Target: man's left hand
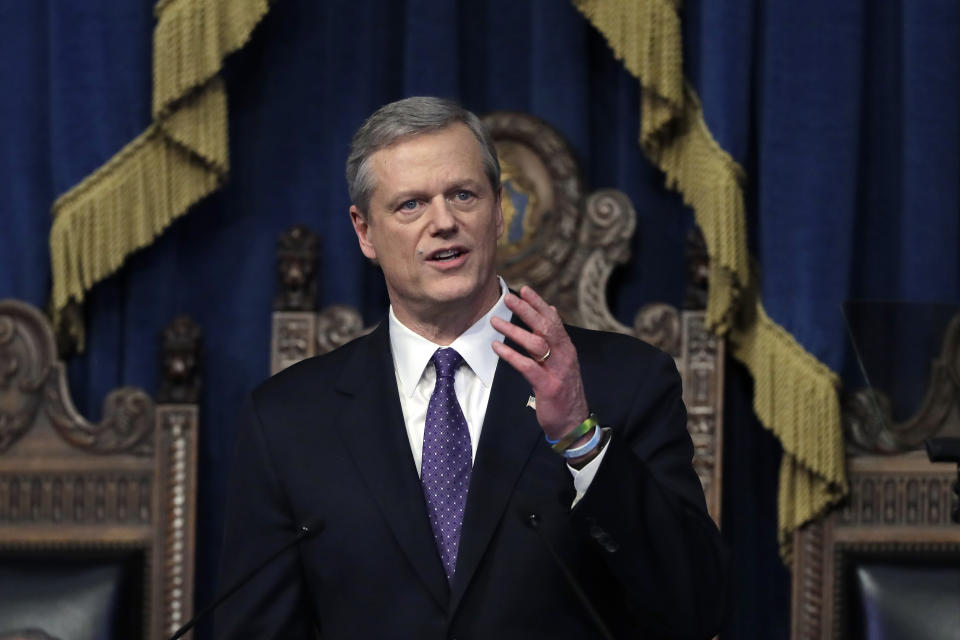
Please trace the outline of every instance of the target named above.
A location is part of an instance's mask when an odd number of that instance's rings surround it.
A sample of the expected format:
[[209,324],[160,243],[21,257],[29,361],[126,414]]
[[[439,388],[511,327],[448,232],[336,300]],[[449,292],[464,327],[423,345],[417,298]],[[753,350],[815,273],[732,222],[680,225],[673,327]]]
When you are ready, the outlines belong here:
[[492,326],[526,351],[528,355],[523,355],[516,350],[496,340],[493,344],[494,351],[524,376],[531,386],[535,395],[537,419],[546,436],[552,440],[559,440],[589,416],[576,350],[565,329],[556,308],[547,304],[530,286],[523,286],[518,297],[509,291],[505,297],[506,306],[529,327],[529,331],[498,317],[491,318]]

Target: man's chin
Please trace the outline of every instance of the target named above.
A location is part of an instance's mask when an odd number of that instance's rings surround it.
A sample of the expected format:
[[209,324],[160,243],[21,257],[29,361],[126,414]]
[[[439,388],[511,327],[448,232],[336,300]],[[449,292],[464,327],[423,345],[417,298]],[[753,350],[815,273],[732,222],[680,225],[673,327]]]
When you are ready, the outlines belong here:
[[475,282],[457,282],[449,281],[437,283],[435,287],[428,287],[426,293],[428,299],[441,306],[448,307],[453,305],[476,306],[482,305],[488,302],[492,305],[497,298],[488,301],[487,297],[492,297],[492,292],[499,291],[499,286],[489,283],[479,284]]

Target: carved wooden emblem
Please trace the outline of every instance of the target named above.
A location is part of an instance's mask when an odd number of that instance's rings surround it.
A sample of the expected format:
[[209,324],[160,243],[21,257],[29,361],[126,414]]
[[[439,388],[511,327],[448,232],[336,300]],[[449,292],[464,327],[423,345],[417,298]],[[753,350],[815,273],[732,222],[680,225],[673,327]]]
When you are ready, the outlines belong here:
[[51,338],[44,332],[45,320],[30,308],[11,301],[2,301],[0,305],[0,452],[8,450],[23,434],[33,422],[42,400],[42,391],[48,379],[55,356],[55,348]]
[[202,340],[202,332],[197,324],[188,316],[182,315],[174,319],[164,330],[161,337],[162,362],[161,367],[161,382],[157,401],[165,403],[189,403],[194,404],[198,402],[201,389],[200,353]]
[[318,236],[304,225],[297,225],[279,236],[277,243],[277,281],[274,305],[274,309],[280,311],[312,311],[316,308],[317,285],[315,271],[318,254]]

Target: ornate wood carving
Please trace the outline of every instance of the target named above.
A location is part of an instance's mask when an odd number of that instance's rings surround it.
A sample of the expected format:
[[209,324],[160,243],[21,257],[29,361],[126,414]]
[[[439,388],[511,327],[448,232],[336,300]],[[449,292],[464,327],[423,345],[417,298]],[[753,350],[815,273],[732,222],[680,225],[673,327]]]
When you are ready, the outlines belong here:
[[821,633],[823,608],[822,604],[824,571],[823,553],[824,549],[824,528],[822,522],[816,521],[805,526],[796,533],[794,547],[795,569],[793,577],[793,590],[794,594],[791,626],[792,630],[791,637],[795,640],[821,640]]
[[274,309],[278,311],[314,311],[317,303],[317,284],[315,271],[318,255],[318,236],[304,225],[297,225],[280,235],[277,242],[277,283],[274,304]]
[[616,320],[607,306],[606,287],[613,268],[629,258],[631,238],[635,230],[636,215],[627,195],[615,190],[604,189],[583,197],[577,164],[571,150],[551,126],[527,114],[511,112],[497,112],[483,117],[494,139],[503,168],[504,201],[507,230],[498,246],[498,269],[510,286],[517,290],[525,284],[532,286],[560,309],[565,320],[573,324],[630,334],[632,330]]
[[671,305],[660,303],[652,303],[642,306],[635,317],[633,334],[645,341],[675,356],[679,355],[681,342],[681,317],[677,309]]
[[77,412],[70,399],[63,365],[58,361],[52,332],[44,316],[33,307],[13,300],[0,301],[0,412],[0,453],[8,450],[34,423],[38,409],[42,405],[51,424],[66,442],[80,449],[106,453],[129,452],[146,456],[153,450],[149,437],[152,429],[153,401],[144,391],[130,387],[122,388],[110,393],[104,403],[104,419],[98,424],[91,424]]
[[144,391],[131,387],[120,388],[109,393],[104,403],[103,420],[97,424],[90,423],[77,412],[70,399],[62,366],[58,364],[51,372],[46,394],[46,409],[51,423],[64,439],[75,447],[93,452],[106,453],[128,452],[138,455],[151,455],[153,450],[152,436],[153,428],[153,401]]
[[847,595],[844,567],[852,552],[894,551],[907,557],[911,554],[960,550],[960,527],[950,521],[949,508],[955,469],[951,464],[931,464],[918,452],[894,456],[865,456],[848,458],[849,466],[850,495],[842,507],[805,526],[795,534],[792,621],[792,639],[843,638],[843,598]]
[[874,389],[861,389],[844,399],[843,418],[848,452],[860,455],[871,453],[889,454],[913,450],[921,447],[924,440],[937,436],[960,437],[960,313],[951,320],[945,333],[941,353],[931,364],[930,382],[919,409],[908,419],[902,422],[894,422],[889,399],[882,393]]
[[299,361],[317,354],[317,341],[324,342],[328,338],[318,333],[318,314],[311,311],[275,311],[273,315],[271,342],[271,374],[276,373]]
[[51,336],[45,330],[45,318],[28,305],[9,300],[0,301],[0,453],[9,449],[25,432],[33,422],[42,400],[42,393],[55,359],[55,347]]
[[149,524],[151,520],[152,477],[149,472],[118,473],[104,470],[99,472],[77,473],[0,473],[0,523],[11,525],[20,524],[62,523],[67,524]]
[[950,520],[950,507],[954,477],[941,474],[905,474],[871,473],[867,474],[857,474],[851,477],[851,495],[838,514],[840,523],[845,526],[956,526]]
[[694,466],[703,486],[709,512],[717,524],[721,524],[722,486],[722,470],[723,370],[722,366],[724,342],[707,329],[704,319],[704,312],[683,312],[682,317],[682,340],[678,336],[677,345],[682,344],[678,367],[683,377],[684,386],[683,397],[688,417],[688,427],[694,446]]
[[331,351],[355,338],[370,332],[374,327],[364,327],[362,317],[356,309],[348,305],[332,305],[320,311],[317,315],[317,343],[318,353],[325,353]]
[[161,348],[162,354],[160,387],[157,395],[159,403],[183,403],[194,404],[198,403],[201,389],[201,373],[200,369],[202,334],[200,327],[187,315],[179,315],[163,331],[161,337]]
[[105,547],[123,545],[145,550],[146,596],[150,602],[143,636],[156,640],[166,637],[192,613],[192,593],[196,478],[197,414],[196,399],[199,388],[199,330],[189,319],[179,318],[165,332],[167,351],[162,368],[171,374],[165,382],[165,396],[171,404],[156,404],[144,391],[124,387],[107,395],[102,422],[92,424],[78,414],[69,396],[63,365],[56,358],[53,334],[43,315],[31,306],[7,299],[0,303],[0,423],[3,440],[0,449],[0,548],[16,548],[27,544],[69,553],[94,545]]
[[160,599],[153,609],[160,612],[158,637],[170,636],[191,617],[193,593],[193,568],[192,557],[195,546],[195,534],[192,525],[196,508],[197,424],[197,407],[181,405],[166,405],[158,408],[159,425],[157,467],[161,469],[158,506],[165,514],[163,531],[158,532],[158,539],[154,552],[157,566],[161,573],[162,589],[155,595]]

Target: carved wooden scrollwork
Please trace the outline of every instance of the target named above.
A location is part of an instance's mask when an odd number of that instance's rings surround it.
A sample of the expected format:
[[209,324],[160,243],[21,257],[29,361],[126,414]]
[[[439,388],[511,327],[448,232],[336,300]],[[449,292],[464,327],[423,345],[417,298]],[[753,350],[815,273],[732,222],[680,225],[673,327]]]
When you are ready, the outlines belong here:
[[273,309],[280,311],[313,311],[317,306],[317,285],[315,270],[318,254],[319,237],[305,225],[297,225],[280,235],[277,242],[277,283]]
[[55,341],[47,320],[34,307],[12,300],[0,301],[0,372],[0,444],[0,452],[8,450],[33,424],[40,406],[44,407],[51,424],[64,440],[77,448],[104,453],[129,452],[147,456],[152,452],[153,401],[144,391],[129,387],[116,390],[109,395],[104,403],[103,420],[98,424],[90,423],[76,411],[69,396],[63,364],[56,360]]
[[320,354],[331,351],[355,338],[370,332],[374,327],[364,327],[362,317],[356,309],[348,305],[332,305],[320,311],[317,315],[317,342]]
[[920,407],[910,418],[902,422],[894,422],[890,401],[884,394],[875,389],[860,389],[843,400],[843,418],[848,452],[857,455],[872,453],[892,454],[920,448],[924,440],[936,436],[960,437],[960,313],[951,320],[945,333],[941,353],[931,364],[930,381]]
[[31,306],[12,300],[2,300],[0,304],[0,452],[8,450],[25,432],[33,422],[42,400],[42,391],[56,358],[55,344],[44,317]]
[[616,320],[608,308],[606,290],[609,278],[615,266],[626,262],[630,255],[630,239],[635,231],[636,215],[631,203],[625,194],[617,190],[605,189],[591,194],[585,202],[585,218],[580,231],[580,241],[577,253],[582,254],[582,262],[576,258],[563,274],[564,282],[572,280],[577,288],[576,307],[568,321],[587,327],[623,333],[631,333],[631,329]]
[[680,315],[676,308],[671,305],[660,303],[651,303],[643,306],[636,315],[634,323],[634,335],[647,342],[673,355],[677,355],[679,351],[681,338],[681,330]]
[[513,289],[529,284],[559,308],[566,322],[583,326],[631,334],[630,328],[618,322],[607,307],[606,286],[614,266],[628,260],[636,216],[628,197],[620,191],[606,189],[592,194],[584,201],[577,164],[571,150],[553,128],[527,113],[496,112],[483,117],[494,139],[503,170],[503,196],[506,230],[498,248],[498,270]]
[[52,372],[46,388],[46,410],[52,424],[64,439],[75,447],[93,452],[106,453],[117,453],[124,452],[147,456],[152,454],[153,450],[154,402],[141,388],[125,387],[110,392],[104,401],[102,421],[95,424],[88,421],[76,411],[68,394],[62,368],[58,366]]

